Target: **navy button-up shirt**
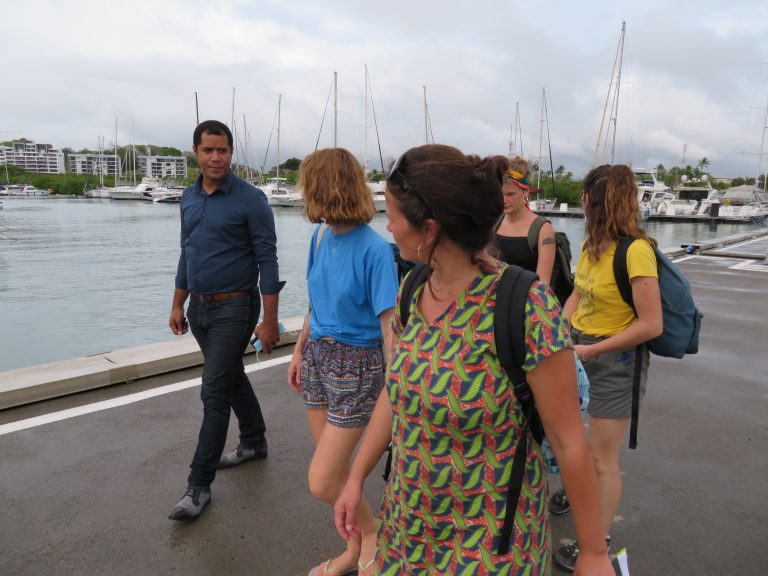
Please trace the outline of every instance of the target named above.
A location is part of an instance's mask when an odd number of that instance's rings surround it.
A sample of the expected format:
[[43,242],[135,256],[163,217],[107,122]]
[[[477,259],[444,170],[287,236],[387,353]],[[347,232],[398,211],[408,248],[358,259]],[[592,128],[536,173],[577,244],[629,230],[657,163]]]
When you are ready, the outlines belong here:
[[278,270],[274,216],[263,192],[236,176],[231,172],[214,193],[208,195],[202,186],[202,176],[183,192],[180,204],[181,224],[181,250],[175,282],[176,288],[203,294],[212,294],[256,289],[260,285],[261,294],[277,294],[281,287]]

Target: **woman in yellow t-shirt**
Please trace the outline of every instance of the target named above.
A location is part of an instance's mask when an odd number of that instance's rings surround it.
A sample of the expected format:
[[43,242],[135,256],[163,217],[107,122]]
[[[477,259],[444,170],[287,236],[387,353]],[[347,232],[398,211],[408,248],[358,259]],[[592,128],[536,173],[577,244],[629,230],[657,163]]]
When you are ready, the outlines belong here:
[[[590,380],[590,430],[589,447],[597,473],[601,502],[602,516],[607,536],[620,501],[622,483],[619,462],[620,449],[631,420],[633,378],[636,346],[661,334],[663,326],[656,260],[653,248],[654,242],[639,225],[638,191],[632,170],[626,165],[603,165],[590,171],[585,179],[582,200],[586,223],[586,232],[581,255],[575,274],[575,289],[563,308],[571,322],[576,354],[582,361]],[[627,266],[637,313],[623,301],[613,274],[613,258],[618,240],[623,237],[632,237],[640,240],[631,244],[627,256]],[[555,554],[555,561],[562,568],[572,571],[579,551],[578,542],[559,547]],[[646,348],[642,357],[641,396],[644,392],[649,357]]]

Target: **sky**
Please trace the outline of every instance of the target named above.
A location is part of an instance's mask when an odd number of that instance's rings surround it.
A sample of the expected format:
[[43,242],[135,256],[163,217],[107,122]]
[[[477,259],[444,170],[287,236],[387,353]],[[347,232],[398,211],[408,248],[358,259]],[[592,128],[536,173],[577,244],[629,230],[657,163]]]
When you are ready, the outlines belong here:
[[[0,96],[0,141],[23,137],[58,147],[97,149],[100,137],[107,145],[152,144],[189,150],[196,120],[217,119],[236,126],[240,158],[267,169],[291,157],[301,158],[315,149],[337,145],[351,150],[367,167],[380,169],[409,148],[434,140],[480,156],[517,152],[548,167],[550,151],[553,163],[581,178],[591,167],[612,79],[623,21],[626,25],[618,101],[615,138],[603,138],[597,162],[631,163],[634,167],[694,165],[706,157],[713,177],[753,176],[757,173],[768,102],[768,3],[764,0],[602,0],[560,1],[476,0],[472,2],[420,1],[286,0],[133,0],[129,3],[80,0],[0,0],[1,37],[4,50]],[[768,171],[768,156],[763,156],[761,173]],[[337,72],[336,99],[330,88]],[[366,100],[365,66],[370,83]]]

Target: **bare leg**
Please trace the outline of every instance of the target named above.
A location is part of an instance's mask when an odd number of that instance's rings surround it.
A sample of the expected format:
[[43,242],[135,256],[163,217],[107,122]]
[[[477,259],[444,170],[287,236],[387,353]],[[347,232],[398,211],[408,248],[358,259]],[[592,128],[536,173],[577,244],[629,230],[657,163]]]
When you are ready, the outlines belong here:
[[[308,414],[311,432],[316,444],[316,448],[308,473],[310,490],[315,498],[333,506],[349,474],[349,460],[359,439],[364,431],[364,427],[348,428],[341,428],[328,424],[326,411],[321,409],[309,409]],[[373,556],[375,549],[375,540],[377,525],[368,503],[363,499],[358,509],[356,518],[362,530],[364,550],[367,554],[361,557],[366,561]],[[356,566],[361,554],[361,539],[352,539],[347,542],[347,550],[332,561],[332,568],[343,568]]]
[[602,516],[606,535],[610,532],[614,517],[619,507],[622,489],[622,483],[619,459],[622,444],[630,423],[630,419],[609,419],[592,417],[590,421],[589,449],[595,465],[600,495]]

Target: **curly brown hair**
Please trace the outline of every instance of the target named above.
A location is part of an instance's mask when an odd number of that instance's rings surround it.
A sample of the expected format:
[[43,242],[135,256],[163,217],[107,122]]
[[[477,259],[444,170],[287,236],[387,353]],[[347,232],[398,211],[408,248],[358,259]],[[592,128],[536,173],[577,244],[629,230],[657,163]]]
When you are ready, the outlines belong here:
[[324,221],[328,224],[344,225],[368,223],[372,220],[376,212],[371,191],[367,184],[363,167],[348,150],[341,148],[319,150],[305,157],[300,165],[298,187],[303,193],[305,215],[310,222],[317,223]]
[[583,194],[586,198],[584,209],[586,221],[586,236],[584,247],[591,261],[596,262],[600,255],[601,244],[606,240],[615,241],[623,237],[641,238],[656,246],[656,241],[648,235],[639,223],[638,189],[631,167],[624,165],[602,165],[591,170],[584,179]]

